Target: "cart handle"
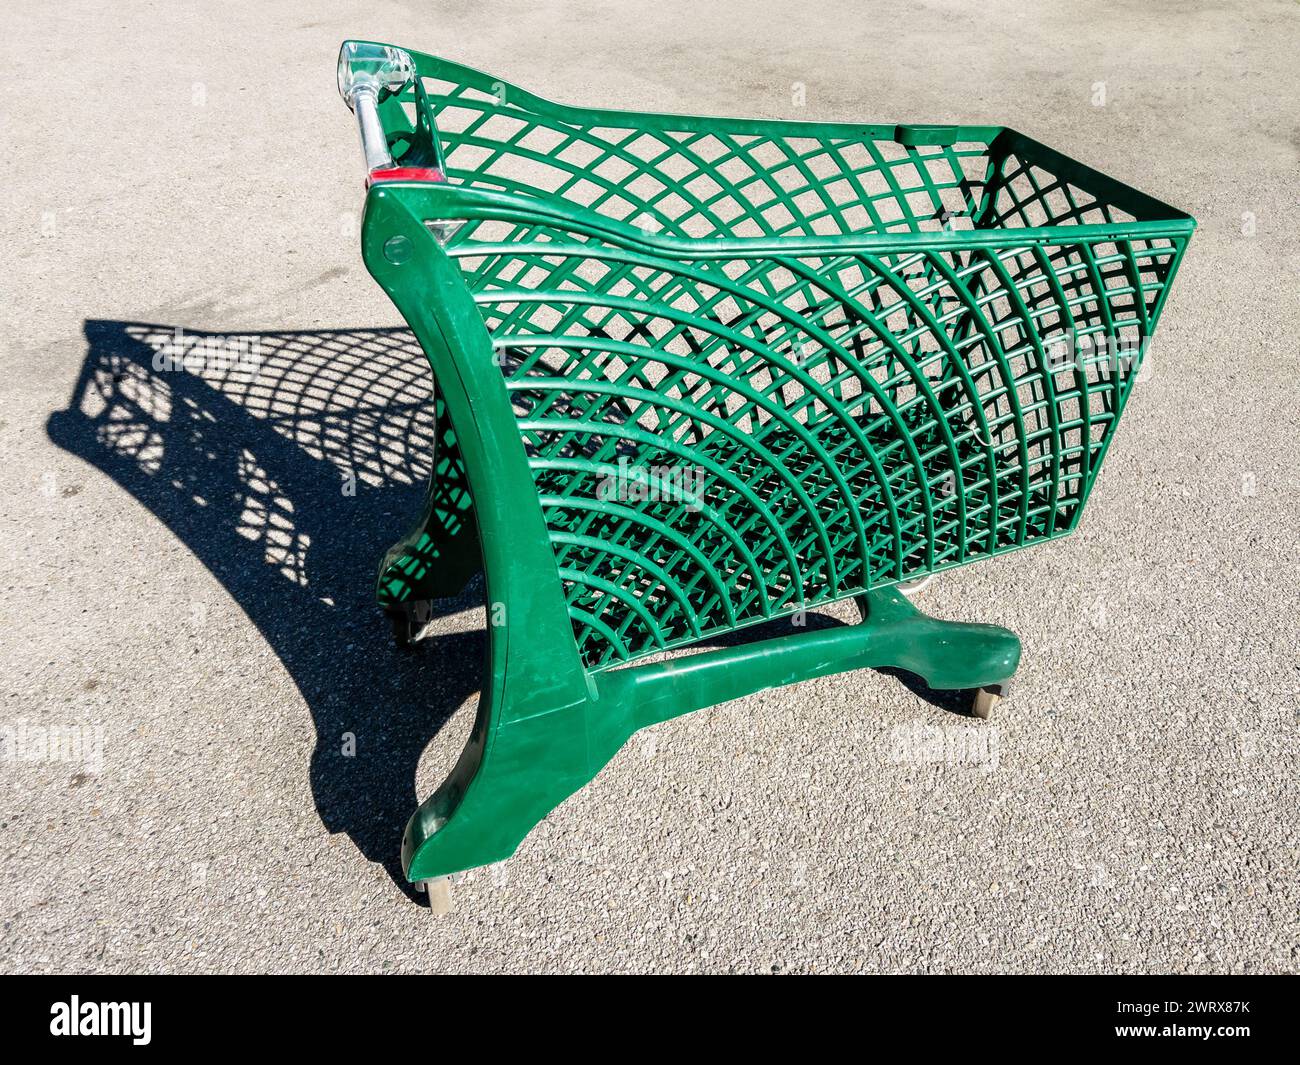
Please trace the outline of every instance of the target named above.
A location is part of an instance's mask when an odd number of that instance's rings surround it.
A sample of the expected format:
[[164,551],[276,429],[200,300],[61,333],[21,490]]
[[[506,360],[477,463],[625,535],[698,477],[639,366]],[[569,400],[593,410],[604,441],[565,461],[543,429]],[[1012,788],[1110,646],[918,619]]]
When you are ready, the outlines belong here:
[[414,80],[415,66],[410,53],[392,46],[352,41],[345,41],[340,51],[338,65],[338,88],[345,102],[356,115],[364,159],[368,176],[376,171],[392,169],[394,165],[378,110],[379,102],[404,89]]

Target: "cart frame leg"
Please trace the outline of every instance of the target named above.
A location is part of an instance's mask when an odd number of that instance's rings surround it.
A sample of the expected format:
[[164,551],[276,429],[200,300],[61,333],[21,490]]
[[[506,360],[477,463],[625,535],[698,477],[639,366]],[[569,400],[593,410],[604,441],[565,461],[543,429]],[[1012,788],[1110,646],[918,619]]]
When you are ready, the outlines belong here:
[[517,712],[507,677],[481,701],[473,735],[451,775],[409,822],[403,844],[403,861],[409,879],[428,879],[505,859],[547,814],[592,779],[635,732],[651,724],[770,688],[853,669],[894,667],[914,673],[936,690],[996,687],[1006,684],[1018,665],[1022,647],[1013,632],[997,626],[939,620],[920,613],[896,588],[869,591],[858,599],[864,618],[856,625],[796,633],[643,666],[633,666],[587,675],[587,694],[566,703],[563,691],[555,706],[537,708],[534,690],[524,693],[534,705],[524,714]]

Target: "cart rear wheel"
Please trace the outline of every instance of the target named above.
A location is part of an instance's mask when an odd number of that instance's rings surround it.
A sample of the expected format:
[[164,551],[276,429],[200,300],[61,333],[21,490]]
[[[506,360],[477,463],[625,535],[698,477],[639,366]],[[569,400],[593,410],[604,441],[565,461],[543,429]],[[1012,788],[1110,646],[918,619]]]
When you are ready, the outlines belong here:
[[396,643],[399,647],[410,647],[416,640],[417,626],[410,614],[403,612],[389,612],[387,616],[390,622],[393,636]]
[[451,911],[451,884],[450,877],[443,877],[415,882],[415,889],[428,895],[431,914],[435,916],[443,916]]
[[401,647],[409,647],[421,639],[432,618],[432,602],[422,600],[402,604],[398,607],[388,609],[386,613],[391,625],[395,642]]
[[987,720],[1000,701],[1002,697],[1000,692],[987,688],[980,688],[975,690],[972,701],[971,710],[971,715],[982,720]]

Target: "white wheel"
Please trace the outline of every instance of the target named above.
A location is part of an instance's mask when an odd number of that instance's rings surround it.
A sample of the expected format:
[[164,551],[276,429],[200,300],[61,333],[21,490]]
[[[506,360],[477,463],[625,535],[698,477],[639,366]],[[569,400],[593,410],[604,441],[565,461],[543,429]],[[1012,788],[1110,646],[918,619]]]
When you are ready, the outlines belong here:
[[1001,693],[985,688],[975,690],[971,708],[971,715],[982,720],[987,720],[1002,698]]
[[935,574],[927,574],[924,576],[911,580],[899,582],[896,586],[900,592],[906,596],[911,597],[918,594],[928,586],[934,578]]
[[427,892],[431,911],[434,916],[443,916],[451,911],[451,884],[450,877],[441,877],[433,879],[415,882],[416,891]]

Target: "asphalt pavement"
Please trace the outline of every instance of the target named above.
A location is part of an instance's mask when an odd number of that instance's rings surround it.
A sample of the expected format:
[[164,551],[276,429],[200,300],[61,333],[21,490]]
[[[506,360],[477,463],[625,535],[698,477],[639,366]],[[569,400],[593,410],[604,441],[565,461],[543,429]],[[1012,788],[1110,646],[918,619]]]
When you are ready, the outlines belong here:
[[[1300,4],[1270,0],[1210,3],[611,3],[120,3],[18,3],[5,16],[0,217],[0,601],[1,725],[23,756],[0,760],[0,971],[1295,972],[1300,966],[1300,622]],[[943,576],[917,602],[938,617],[1003,623],[1022,636],[1025,655],[1012,696],[985,726],[892,676],[866,671],[761,693],[639,733],[598,778],[539,825],[511,861],[458,879],[452,914],[437,920],[401,884],[396,852],[404,819],[445,773],[468,734],[482,645],[481,588],[473,585],[414,653],[398,652],[371,600],[376,558],[419,511],[427,423],[422,358],[359,258],[362,163],[352,120],[334,88],[334,59],[343,38],[375,39],[446,55],[562,102],[669,112],[831,120],[1006,123],[1193,214],[1199,221],[1150,355],[1077,535]],[[180,331],[258,350],[268,370],[259,390],[220,372],[151,376],[152,356]]]

